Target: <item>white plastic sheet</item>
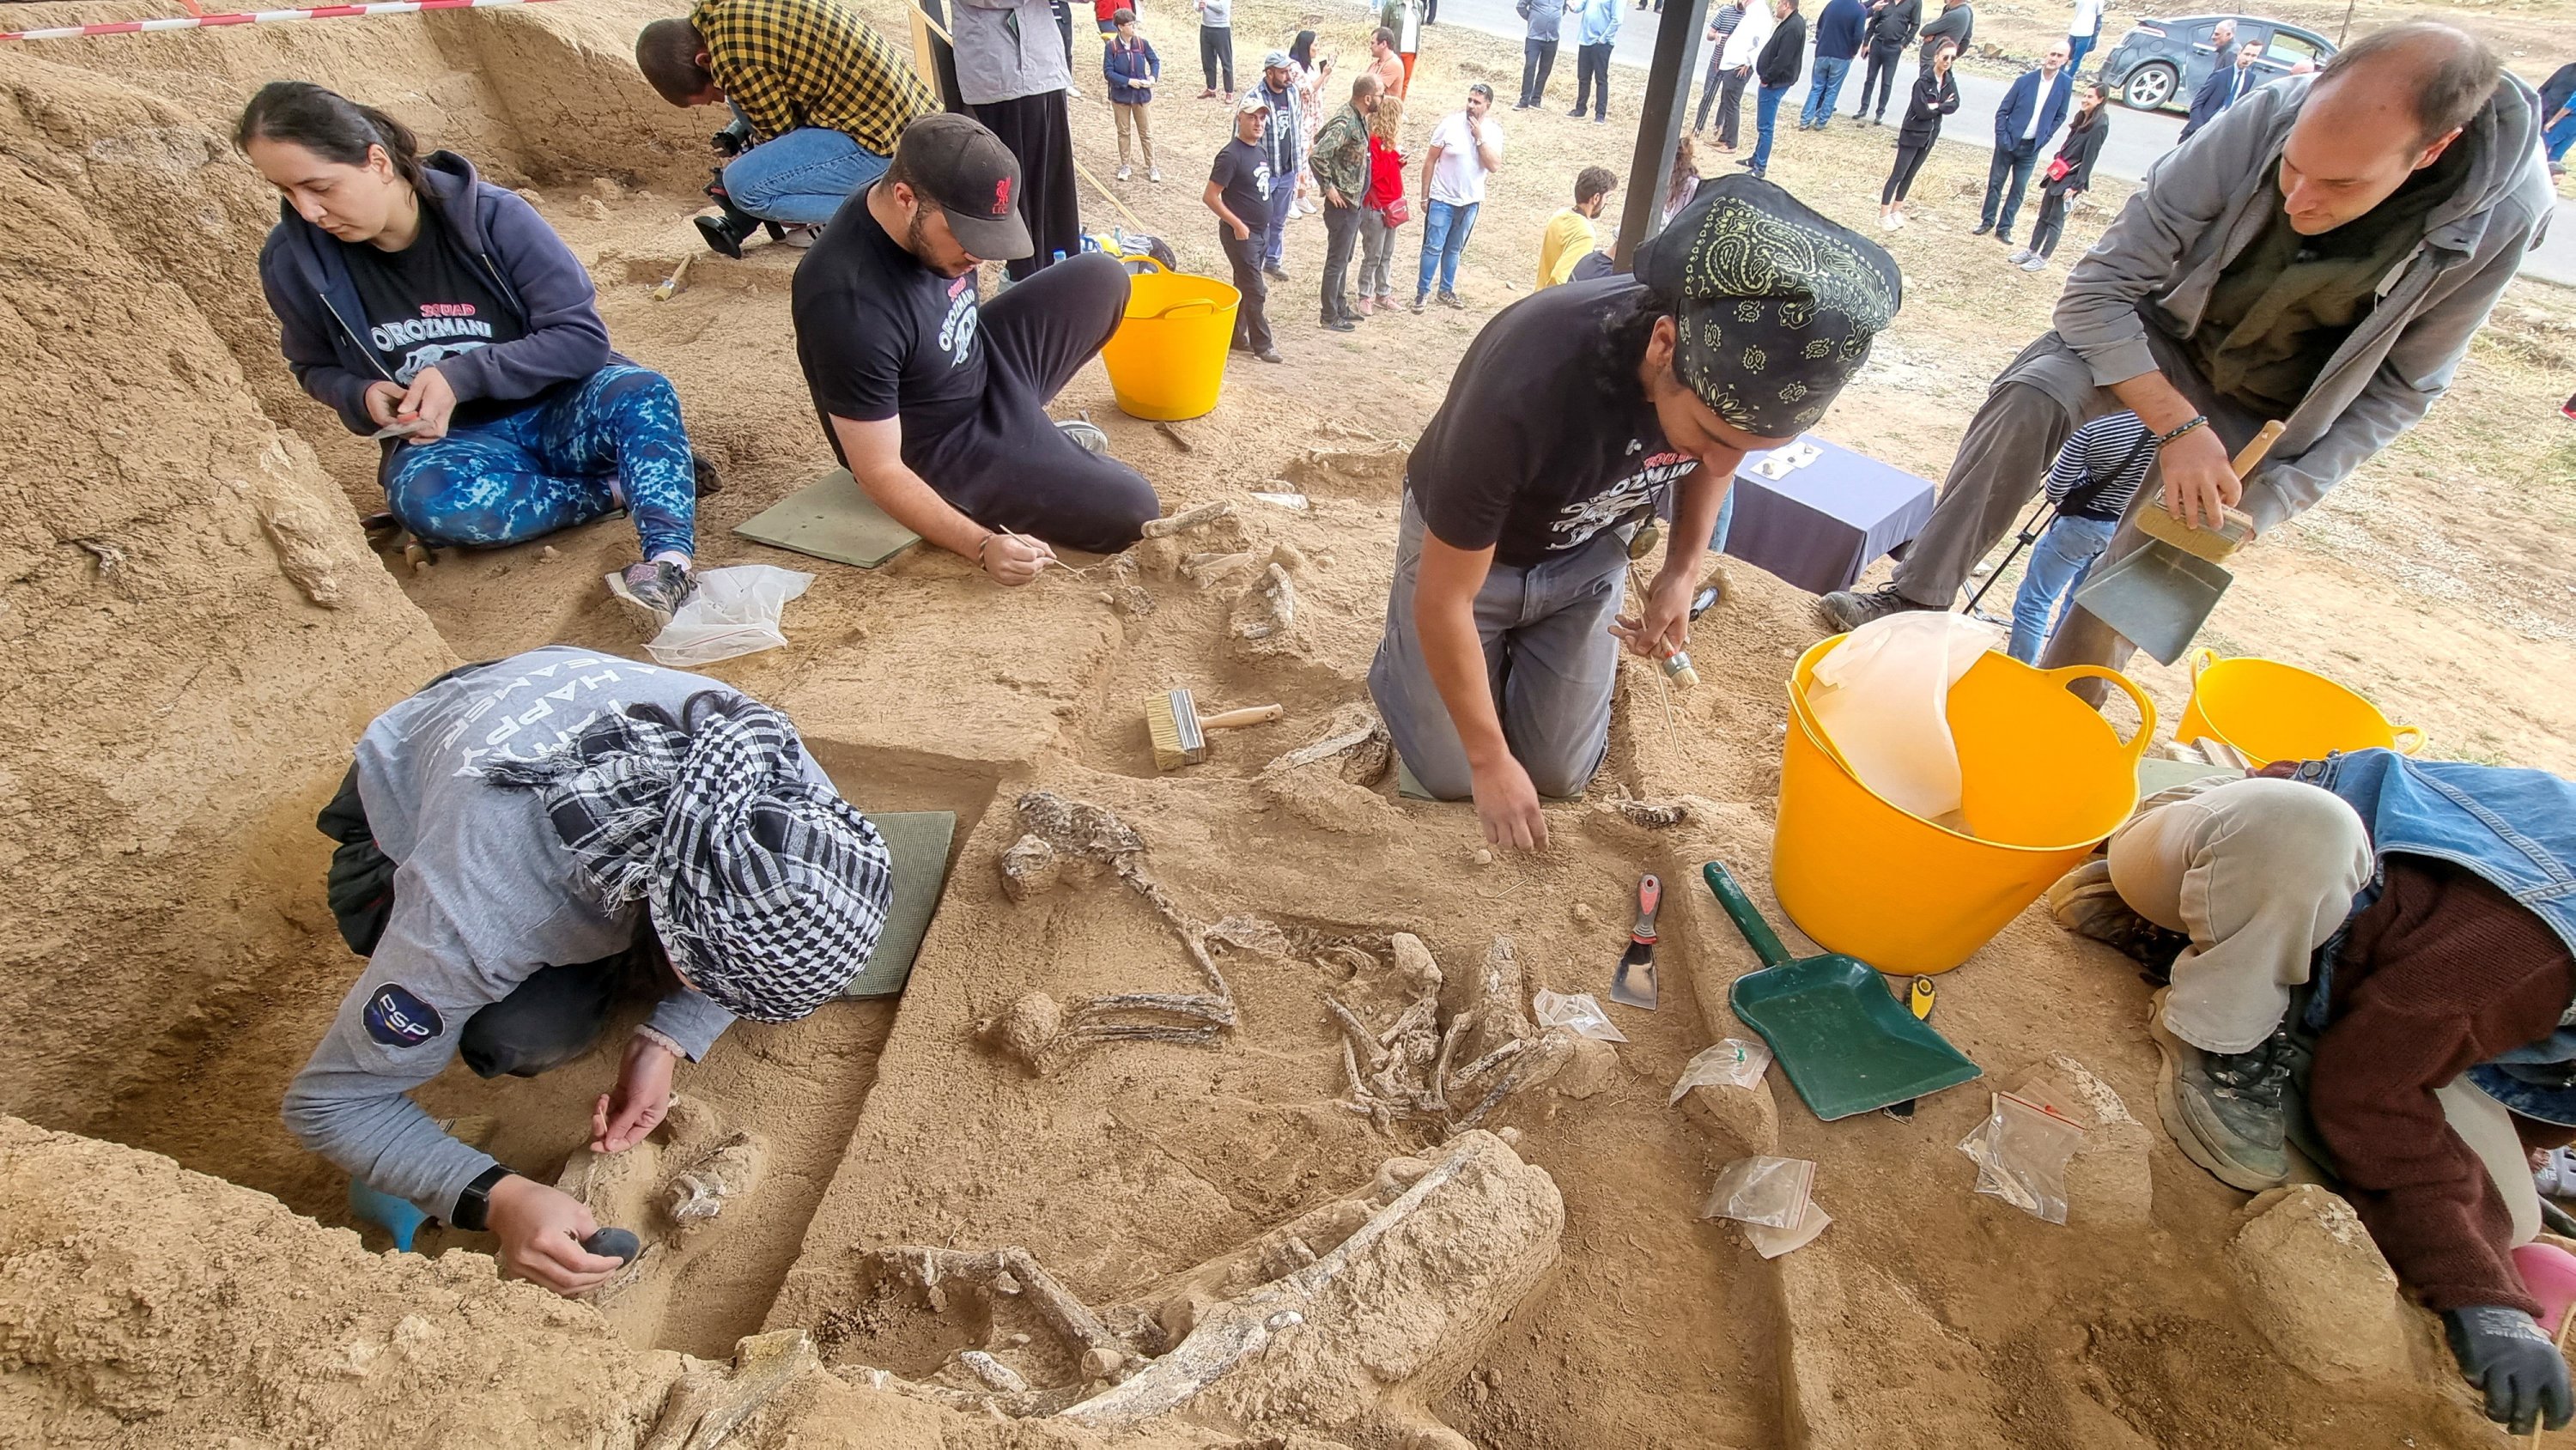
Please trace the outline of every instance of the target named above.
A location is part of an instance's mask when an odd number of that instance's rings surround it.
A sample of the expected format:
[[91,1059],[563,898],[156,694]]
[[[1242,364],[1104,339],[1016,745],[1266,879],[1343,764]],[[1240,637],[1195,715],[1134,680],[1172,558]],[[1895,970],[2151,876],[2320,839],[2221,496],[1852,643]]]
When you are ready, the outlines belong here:
[[1892,614],[1860,627],[1816,664],[1806,698],[1819,727],[1860,781],[1891,803],[1925,820],[1938,820],[1960,810],[1962,782],[1955,742],[1945,716],[1948,692],[1985,652],[2001,643],[2001,630],[1965,615],[1927,610]]
[[[811,574],[767,565],[742,565],[703,570],[696,574],[697,588],[645,649],[656,663],[676,669],[704,665],[786,644],[781,624],[785,604],[804,593],[815,577]],[[623,593],[618,575],[607,576],[613,591]]]

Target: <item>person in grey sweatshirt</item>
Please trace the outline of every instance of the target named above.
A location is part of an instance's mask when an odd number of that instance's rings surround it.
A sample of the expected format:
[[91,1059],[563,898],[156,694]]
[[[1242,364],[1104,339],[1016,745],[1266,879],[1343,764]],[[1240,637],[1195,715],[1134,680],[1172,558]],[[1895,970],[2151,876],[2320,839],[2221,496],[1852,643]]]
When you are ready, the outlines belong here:
[[665,1116],[677,1063],[701,1060],[733,1019],[791,1022],[837,996],[869,961],[891,900],[891,868],[883,837],[834,789],[783,716],[718,681],[559,645],[452,672],[383,713],[360,737],[346,782],[316,823],[337,842],[325,890],[344,937],[368,962],[283,1102],[283,1120],[298,1139],[366,1184],[453,1226],[496,1234],[504,1272],[568,1295],[594,1288],[622,1265],[580,1246],[599,1226],[580,1202],[451,1137],[407,1096],[460,1056],[478,1076],[535,1076],[587,1053],[624,999],[659,998],[625,1047],[617,1082],[596,1101],[589,1146],[610,1154],[639,1144]]
[[1565,0],[1519,0],[1517,11],[1526,24],[1524,73],[1516,109],[1530,109],[1542,104],[1545,90],[1558,49],[1562,20],[1566,10]]
[[[1933,517],[1886,588],[1824,595],[1821,612],[1842,630],[1900,610],[1947,609],[1970,570],[2007,533],[2059,448],[2082,422],[2128,408],[2159,436],[2162,493],[2133,504],[2214,522],[2222,505],[2241,508],[2263,532],[2298,514],[2419,421],[2440,396],[2552,210],[2531,93],[2484,41],[2440,22],[2408,22],[2362,37],[2313,76],[2287,76],[2251,93],[2189,143],[2162,156],[2097,244],[2073,265],[2050,331],[2027,347],[1996,381],[1964,435]],[[2125,664],[2133,646],[2084,611],[2073,610],[2050,644],[2047,664]],[[2229,458],[2270,419],[2286,425],[2265,461],[2239,486]],[[2106,567],[2144,541],[2133,515],[2102,557]]]

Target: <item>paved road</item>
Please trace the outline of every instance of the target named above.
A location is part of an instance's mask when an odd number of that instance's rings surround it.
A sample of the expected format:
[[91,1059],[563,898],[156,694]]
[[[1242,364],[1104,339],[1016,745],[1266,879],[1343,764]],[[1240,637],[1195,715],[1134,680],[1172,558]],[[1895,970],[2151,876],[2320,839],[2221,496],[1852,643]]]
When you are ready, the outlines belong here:
[[[2097,167],[2106,174],[2130,181],[2142,179],[2148,166],[2176,143],[2183,120],[2178,114],[2141,112],[2114,104],[2111,133]],[[1960,71],[1961,108],[1944,123],[1943,138],[1990,149],[1994,115],[2009,81]],[[2522,271],[2542,280],[2576,287],[2576,203],[2562,197],[2557,201],[2556,218],[2543,245],[2527,256]],[[1515,12],[1515,0],[1440,0],[1441,25],[1456,24],[1499,36],[1520,38],[1527,29]],[[1614,51],[1614,61],[1644,68],[1651,60],[1659,15],[1631,8],[1626,13]],[[1570,24],[1550,80],[1550,94],[1563,104],[1571,105],[1574,46]],[[1846,116],[1855,99],[1863,68],[1856,66],[1840,102]],[[1910,85],[1915,72],[1911,53],[1899,61],[1899,86]],[[1784,103],[1784,109],[1806,97],[1803,79]],[[1751,127],[1751,97],[1747,95],[1745,125]],[[1890,112],[1904,104],[1901,90]],[[1704,76],[1706,49],[1700,62]]]

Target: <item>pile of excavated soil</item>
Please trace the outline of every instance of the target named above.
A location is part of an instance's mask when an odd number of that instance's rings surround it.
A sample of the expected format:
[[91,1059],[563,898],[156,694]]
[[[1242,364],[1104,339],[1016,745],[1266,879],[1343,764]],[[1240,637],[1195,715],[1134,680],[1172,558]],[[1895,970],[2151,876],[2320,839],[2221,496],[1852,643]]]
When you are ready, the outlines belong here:
[[[1193,581],[1151,548],[1132,577],[1087,564],[1009,592],[930,550],[863,573],[751,546],[726,531],[829,466],[788,341],[786,249],[700,262],[672,301],[648,293],[689,252],[700,116],[663,109],[621,58],[643,0],[590,0],[529,10],[163,37],[0,55],[0,330],[21,362],[0,371],[10,784],[30,802],[0,837],[10,899],[44,904],[0,927],[0,1013],[14,1024],[0,1110],[164,1153],[237,1189],[116,1147],[7,1127],[0,1145],[0,1414],[68,1444],[183,1427],[178,1439],[636,1441],[685,1354],[716,1359],[759,1330],[815,1330],[826,1364],[744,1433],[763,1443],[1088,1446],[1087,1433],[984,1422],[854,1388],[869,1367],[922,1372],[895,1338],[872,1339],[868,1249],[1023,1247],[1089,1305],[1150,1310],[1185,1271],[1362,1186],[1390,1155],[1433,1147],[1432,1129],[1355,1114],[1326,997],[1359,991],[1327,944],[1418,935],[1455,985],[1507,937],[1531,987],[1605,995],[1638,872],[1666,879],[1661,1010],[1610,1009],[1631,1041],[1497,1115],[1564,1198],[1558,1264],[1423,1406],[1481,1446],[2489,1444],[2420,1316],[2298,1225],[2246,1229],[2240,1196],[2183,1161],[2155,1123],[2145,991],[2125,962],[2028,912],[1942,985],[1939,1024],[1988,1074],[1895,1119],[1818,1123],[1785,1088],[1665,1104],[1684,1061],[1739,1026],[1722,1003],[1753,958],[1696,883],[1705,859],[1765,880],[1789,662],[1820,635],[1805,596],[1742,564],[1694,649],[1703,685],[1679,694],[1632,662],[1593,801],[1551,809],[1551,850],[1492,859],[1466,807],[1417,804],[1323,768],[1265,769],[1361,702],[1387,589],[1403,454],[1478,324],[1523,289],[1540,222],[1616,130],[1520,112],[1461,285],[1471,309],[1380,317],[1341,337],[1306,324],[1321,229],[1299,222],[1273,306],[1288,364],[1235,370],[1218,412],[1167,431],[1121,416],[1097,367],[1066,392],[1167,500],[1240,504],[1211,542],[1283,566],[1298,603],[1290,629],[1255,640],[1233,628],[1249,575]],[[616,345],[676,380],[693,433],[733,484],[701,512],[702,561],[811,568],[781,648],[709,670],[788,710],[844,791],[866,808],[957,811],[951,884],[905,997],[732,1032],[680,1085],[709,1121],[751,1136],[758,1182],[597,1312],[489,1281],[488,1239],[431,1231],[419,1259],[376,1259],[286,1211],[345,1225],[341,1178],[285,1139],[275,1105],[354,970],[319,901],[323,842],[306,828],[367,717],[447,664],[560,641],[633,654],[641,641],[597,583],[636,548],[621,520],[412,572],[364,554],[353,511],[374,505],[371,457],[286,380],[250,266],[272,205],[220,136],[251,85],[293,73],[381,102],[532,196],[592,269]],[[1178,941],[1114,879],[1010,897],[997,864],[1026,827],[1014,802],[1038,788],[1117,810],[1170,899],[1202,921],[1251,914],[1289,937],[1224,953],[1240,1023],[1211,1046],[1111,1042],[1032,1071],[976,1031],[1023,997],[1196,989]],[[2309,597],[2375,621],[2353,658],[2405,661],[2428,727],[2514,719],[2517,759],[2565,759],[2564,640],[2513,632],[2457,602],[2373,613],[2371,565],[2294,548],[2248,572],[2221,621],[2244,645],[2289,656],[2338,627]],[[1928,167],[1901,320],[1827,427],[1837,439],[1932,475],[2000,360],[2043,325],[2050,286],[1963,251],[1965,158]],[[2064,1227],[1978,1194],[1957,1143],[1985,1116],[1988,1089],[2038,1082],[2092,1121]],[[574,1157],[615,1043],[544,1079],[494,1086],[453,1071],[421,1093],[438,1115],[491,1118],[494,1151],[541,1175]],[[1779,1261],[1697,1214],[1715,1170],[1749,1151],[1813,1158],[1830,1229]],[[1167,183],[1116,189],[1198,271],[1217,254],[1196,186],[1225,110],[1177,82],[1155,118]],[[1280,702],[1283,721],[1219,737],[1211,762],[1165,777],[1146,751],[1144,701],[1184,684],[1209,708]],[[1821,205],[1862,218],[1884,153],[1839,131],[1785,153],[1775,174]],[[1515,46],[1441,27],[1417,83],[1416,145],[1451,91],[1518,74]],[[2355,1383],[2261,1300],[2291,1282],[2344,1309],[2386,1373]],[[485,1387],[451,1418],[407,1426],[403,1354],[438,1383]],[[2482,421],[2533,391],[2523,374],[2468,369],[2456,394]],[[1096,175],[1115,165],[1105,111],[1086,72],[1076,151]],[[1603,808],[1618,796],[1690,802],[1680,824],[1648,830]],[[1296,13],[1246,2],[1235,22],[1248,63]],[[1318,28],[1355,58],[1366,21],[1343,9]],[[1246,497],[1282,478],[1312,501],[1296,513]],[[1192,71],[1179,21],[1156,33],[1172,76]],[[1256,1443],[1313,1447],[1288,1415]],[[2182,681],[2140,672],[2169,717]],[[118,11],[39,6],[35,23]]]

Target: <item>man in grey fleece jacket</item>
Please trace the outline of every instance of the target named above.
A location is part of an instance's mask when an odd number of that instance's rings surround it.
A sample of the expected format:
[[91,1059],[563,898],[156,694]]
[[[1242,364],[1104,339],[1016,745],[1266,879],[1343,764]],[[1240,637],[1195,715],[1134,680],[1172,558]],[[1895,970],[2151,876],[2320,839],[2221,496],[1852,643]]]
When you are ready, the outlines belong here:
[[349,778],[318,824],[338,841],[327,893],[346,940],[369,960],[284,1102],[284,1122],[302,1141],[365,1183],[454,1226],[497,1234],[504,1271],[569,1295],[594,1287],[621,1266],[580,1246],[598,1227],[583,1204],[452,1138],[406,1095],[461,1055],[479,1076],[535,1075],[583,1055],[634,987],[661,998],[626,1046],[617,1082],[594,1109],[591,1148],[613,1154],[640,1143],[665,1115],[676,1063],[701,1059],[732,1020],[793,1021],[838,995],[869,959],[891,895],[883,839],[833,788],[782,716],[716,681],[566,646],[455,670],[381,715],[360,738]]
[[[2246,97],[2191,141],[2162,157],[2098,243],[2073,268],[2048,332],[2000,374],[1963,438],[1933,518],[1885,588],[1824,595],[1821,612],[1842,630],[1900,610],[1947,609],[1972,568],[2009,530],[2069,434],[2089,419],[2129,408],[2160,436],[2161,499],[2144,489],[2135,507],[2165,507],[2182,518],[2214,519],[2220,504],[2242,507],[2261,532],[2295,516],[2419,420],[2447,388],[2472,339],[2552,213],[2529,91],[2482,41],[2444,24],[2414,21],[2363,37],[2314,76],[2284,77]],[[2060,627],[2043,662],[2124,664],[2134,647],[2080,609]],[[2241,490],[2230,467],[2230,454],[2273,418],[2287,430]],[[2132,520],[2103,555],[2108,564],[2144,542]]]

